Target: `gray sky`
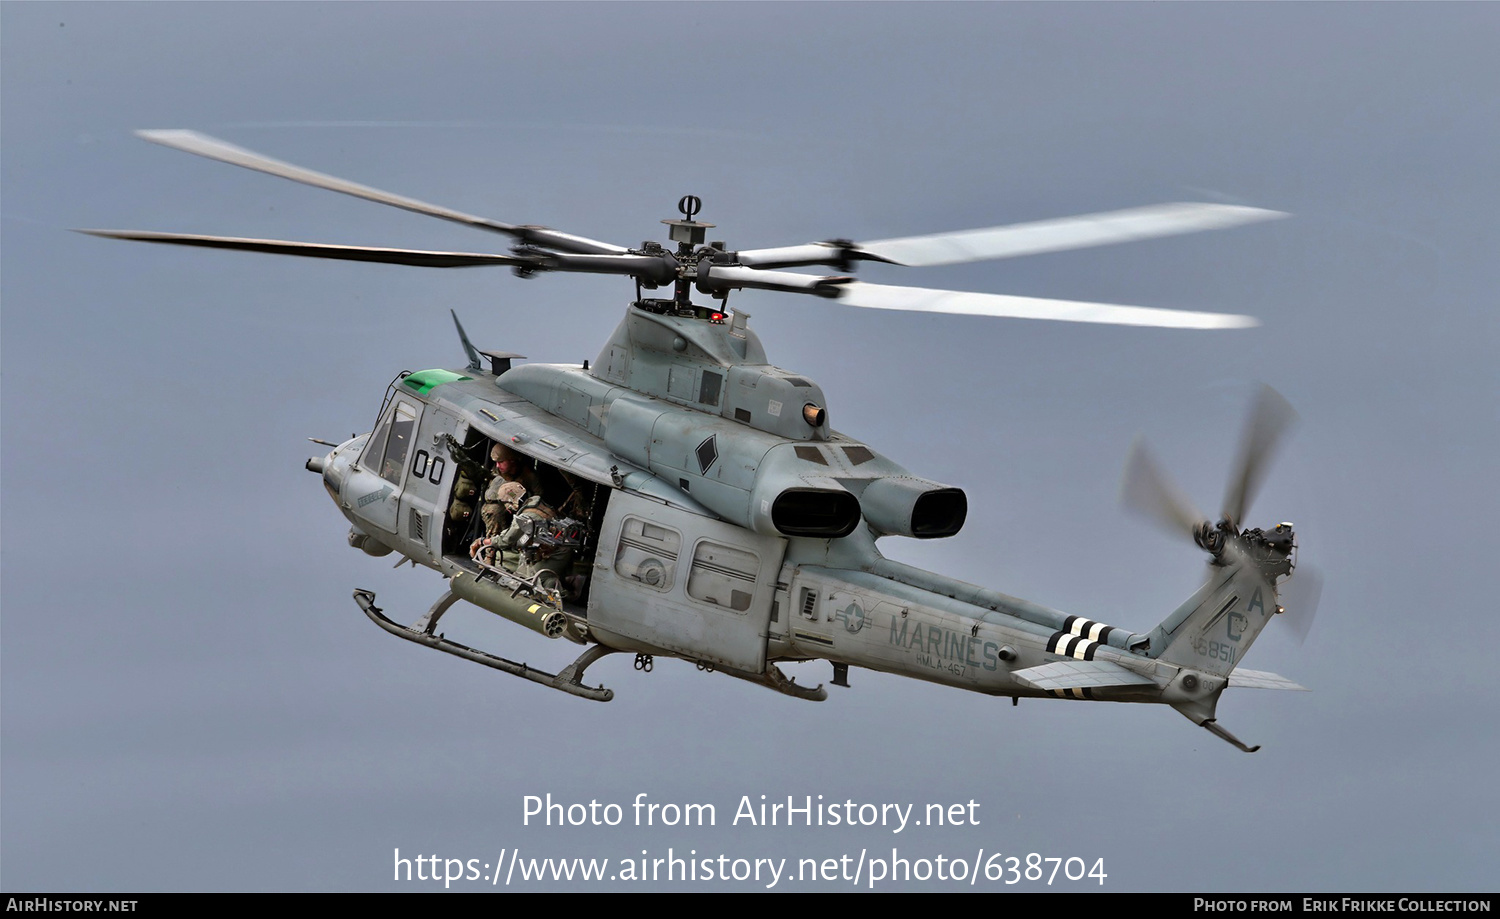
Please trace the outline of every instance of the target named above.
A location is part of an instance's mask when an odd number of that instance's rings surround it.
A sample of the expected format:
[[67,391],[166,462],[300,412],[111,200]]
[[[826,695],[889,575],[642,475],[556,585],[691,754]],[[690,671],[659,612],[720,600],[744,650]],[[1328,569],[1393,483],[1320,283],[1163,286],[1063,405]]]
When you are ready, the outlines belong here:
[[[0,410],[0,617],[0,885],[9,890],[430,889],[391,880],[393,851],[492,862],[503,848],[529,856],[772,857],[1040,855],[1104,860],[1107,890],[1492,890],[1497,836],[1493,565],[1499,408],[1496,307],[1497,6],[1479,5],[7,4],[0,5]],[[834,425],[971,497],[967,529],[946,542],[882,541],[887,555],[1142,632],[1196,587],[1202,559],[1116,509],[1116,488],[1130,438],[1142,431],[1201,507],[1217,504],[1254,380],[1273,383],[1303,416],[1250,516],[1259,526],[1290,519],[1328,586],[1307,644],[1268,631],[1247,665],[1289,675],[1314,693],[1227,692],[1219,722],[1263,751],[1246,757],[1166,708],[996,700],[865,671],[815,706],[668,660],[644,676],[621,655],[591,669],[618,693],[608,706],[580,701],[385,637],[349,600],[357,585],[409,622],[439,594],[440,579],[349,550],[343,520],[303,464],[312,444],[367,429],[395,372],[463,363],[446,311],[456,308],[479,346],[571,363],[594,357],[631,295],[623,280],[346,264],[135,245],[69,234],[67,227],[116,227],[474,251],[497,241],[464,229],[141,143],[133,128],[191,127],[308,167],[512,223],[538,223],[625,244],[658,238],[680,195],[694,193],[732,248],[907,235],[1179,200],[1224,201],[1292,211],[1294,220],[1148,243],[942,269],[864,268],[878,282],[1254,314],[1257,330],[1204,333],[876,313],[776,294],[736,294],[775,362],[821,382]],[[912,829],[730,826],[741,795],[885,803],[979,802],[979,826]],[[523,795],[568,801],[714,803],[717,827],[522,827]],[[573,653],[472,610],[448,634],[550,669]]]

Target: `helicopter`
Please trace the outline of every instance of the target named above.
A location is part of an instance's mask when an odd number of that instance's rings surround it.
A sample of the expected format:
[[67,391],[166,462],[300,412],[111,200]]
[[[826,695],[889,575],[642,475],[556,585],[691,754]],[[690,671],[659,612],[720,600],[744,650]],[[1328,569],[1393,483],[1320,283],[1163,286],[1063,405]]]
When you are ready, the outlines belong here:
[[[309,438],[331,450],[306,462],[348,522],[350,547],[441,572],[447,587],[411,626],[386,616],[371,590],[354,590],[355,603],[372,622],[393,635],[583,699],[610,701],[614,690],[584,683],[585,670],[610,653],[633,653],[635,670],[651,671],[657,657],[675,658],[806,701],[827,700],[826,687],[799,684],[778,665],[826,659],[834,686],[847,687],[851,667],[881,671],[995,696],[1165,704],[1244,752],[1256,751],[1216,722],[1216,705],[1226,687],[1304,690],[1286,677],[1238,666],[1263,627],[1281,612],[1305,635],[1321,584],[1313,572],[1295,578],[1297,543],[1292,523],[1250,529],[1243,521],[1272,455],[1297,415],[1268,385],[1258,391],[1217,522],[1201,515],[1169,480],[1139,440],[1128,457],[1122,494],[1127,505],[1208,553],[1207,577],[1201,587],[1149,632],[1133,632],[887,559],[876,543],[889,536],[938,540],[960,533],[969,511],[964,489],[917,476],[859,439],[832,429],[825,394],[813,379],[772,365],[747,313],[727,306],[731,292],[750,289],[797,293],[867,308],[1210,330],[1253,327],[1253,317],[865,283],[851,274],[861,262],[932,266],[1067,250],[1256,223],[1287,215],[1237,204],[1179,203],[980,229],[864,242],[841,239],[740,251],[709,239],[700,198],[684,195],[667,227],[672,248],[650,240],[631,248],[542,227],[501,223],[316,172],[189,130],[152,130],[138,136],[170,148],[511,237],[509,253],[416,250],[128,230],[81,230],[114,239],[428,267],[505,266],[522,278],[562,271],[614,275],[632,280],[636,295],[592,364],[517,364],[522,354],[478,350],[451,309],[466,365],[401,373],[389,382],[372,430],[340,443]],[[439,629],[443,616],[461,599],[552,640],[583,646],[574,662],[553,673],[451,640]],[[839,274],[786,271],[817,266]]]

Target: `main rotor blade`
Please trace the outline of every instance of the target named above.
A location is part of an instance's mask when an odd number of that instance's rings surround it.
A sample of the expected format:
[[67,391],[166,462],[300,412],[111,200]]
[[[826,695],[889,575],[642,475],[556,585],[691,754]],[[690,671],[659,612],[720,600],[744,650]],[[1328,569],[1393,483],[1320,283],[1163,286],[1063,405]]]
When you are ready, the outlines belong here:
[[837,286],[838,302],[860,307],[912,311],[1154,327],[1194,329],[1222,329],[1254,327],[1259,321],[1249,316],[1183,311],[1120,305],[994,294],[881,285],[855,281]]
[[1162,471],[1146,447],[1143,439],[1138,437],[1134,442],[1128,454],[1120,491],[1120,501],[1125,507],[1153,521],[1169,533],[1192,539],[1195,528],[1204,521],[1204,517]]
[[852,277],[817,275],[751,268],[740,266],[726,266],[700,263],[697,274],[697,286],[703,292],[716,294],[735,289],[753,289],[812,294],[827,297],[837,297],[842,286],[854,281]]
[[933,266],[1061,251],[1223,228],[1289,216],[1282,212],[1242,206],[1201,203],[1175,203],[957,232],[881,240],[858,244],[859,250],[878,259],[908,266]]
[[1297,413],[1283,397],[1268,385],[1262,384],[1247,422],[1237,458],[1235,471],[1229,481],[1223,505],[1223,515],[1238,527],[1242,525],[1243,517],[1264,478],[1270,460],[1282,437],[1298,418]]
[[506,224],[384,191],[277,160],[194,131],[175,130],[143,130],[135,132],[143,139],[175,149],[314,186],[487,230],[509,234],[529,243],[569,252],[592,254],[623,254],[627,249],[615,245],[542,228]]
[[841,265],[854,260],[875,260],[912,267],[926,267],[1084,248],[1230,227],[1290,216],[1282,212],[1251,207],[1204,203],[1175,203],[993,227],[856,243],[832,242],[743,251],[737,254],[742,265],[769,268],[815,265]]
[[431,267],[460,267],[486,265],[532,266],[536,261],[525,258],[496,254],[401,249],[323,244],[278,240],[135,231],[85,229],[77,232],[109,238],[309,257]]

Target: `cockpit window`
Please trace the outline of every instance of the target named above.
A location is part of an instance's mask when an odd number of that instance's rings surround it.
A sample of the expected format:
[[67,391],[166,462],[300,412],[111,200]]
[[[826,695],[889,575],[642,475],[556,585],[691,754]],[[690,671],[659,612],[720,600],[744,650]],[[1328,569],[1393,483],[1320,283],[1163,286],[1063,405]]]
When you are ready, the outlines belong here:
[[405,464],[408,450],[413,438],[416,418],[416,412],[411,406],[403,401],[397,401],[393,415],[389,418],[390,432],[379,471],[380,476],[393,484],[399,484]]
[[379,469],[379,461],[383,454],[390,430],[393,414],[387,413],[377,429],[368,440],[359,462],[362,467],[373,471]]

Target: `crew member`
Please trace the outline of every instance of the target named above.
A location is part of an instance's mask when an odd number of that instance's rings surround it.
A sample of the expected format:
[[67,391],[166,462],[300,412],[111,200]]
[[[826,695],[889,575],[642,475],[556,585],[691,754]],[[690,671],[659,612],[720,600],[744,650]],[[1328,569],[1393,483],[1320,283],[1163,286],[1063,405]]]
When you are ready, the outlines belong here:
[[563,577],[570,572],[573,556],[572,548],[549,545],[538,538],[549,522],[557,518],[557,512],[544,502],[540,495],[528,495],[524,486],[517,482],[504,483],[498,490],[498,498],[511,515],[510,525],[503,534],[474,541],[471,554],[501,550],[503,566],[523,578],[537,578],[539,584],[555,589],[561,589]]
[[506,483],[520,483],[530,495],[540,494],[535,470],[526,465],[507,445],[495,444],[490,453],[494,474],[485,490],[480,512],[485,528],[485,537],[495,537],[504,532],[511,522],[511,512],[507,510],[499,495],[500,490]]
[[445,435],[446,447],[458,470],[447,517],[447,539],[452,540],[462,538],[469,530],[469,522],[473,514],[476,500],[484,489],[488,474],[481,463],[473,459],[452,435]]

